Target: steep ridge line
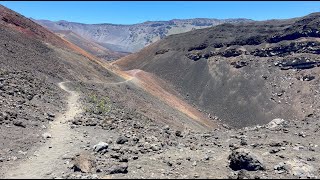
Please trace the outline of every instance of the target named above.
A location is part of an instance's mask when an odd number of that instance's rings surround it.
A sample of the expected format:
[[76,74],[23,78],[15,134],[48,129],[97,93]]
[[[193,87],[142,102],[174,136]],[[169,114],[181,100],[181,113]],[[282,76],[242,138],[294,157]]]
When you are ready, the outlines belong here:
[[49,128],[48,133],[51,133],[52,138],[37,150],[35,154],[19,164],[17,167],[10,170],[5,174],[5,178],[44,178],[48,175],[53,172],[57,169],[63,167],[63,161],[58,160],[67,152],[72,150],[73,148],[72,144],[70,144],[73,138],[78,137],[76,132],[69,128],[68,121],[73,119],[76,115],[82,111],[78,103],[79,95],[77,92],[69,90],[65,85],[68,81],[58,83],[58,86],[65,91],[69,93],[69,95],[67,98],[68,105],[67,109],[65,113],[57,116]]

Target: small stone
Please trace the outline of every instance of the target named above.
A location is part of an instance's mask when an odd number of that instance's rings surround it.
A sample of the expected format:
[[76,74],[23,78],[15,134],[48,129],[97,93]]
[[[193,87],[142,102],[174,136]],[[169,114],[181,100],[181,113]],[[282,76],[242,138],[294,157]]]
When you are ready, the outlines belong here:
[[14,121],[13,123],[14,125],[19,127],[26,128],[26,124],[24,122],[20,121]]
[[104,142],[99,142],[99,143],[93,146],[93,149],[95,152],[99,152],[108,148],[108,144]]
[[178,130],[175,132],[175,135],[178,137],[183,137],[182,132]]
[[121,156],[119,160],[119,162],[128,162],[129,160],[127,156]]
[[306,134],[303,132],[299,132],[298,135],[299,136],[304,138],[305,136],[306,138]]
[[245,139],[241,139],[240,144],[242,146],[246,146],[247,144],[247,140]]
[[207,155],[205,155],[204,160],[207,161],[211,158]]
[[269,145],[272,147],[280,147],[284,144],[281,142],[271,142]]
[[136,156],[133,156],[132,159],[134,160],[136,160],[140,157]]
[[47,113],[48,117],[53,118],[55,117],[55,114],[50,112]]
[[150,145],[151,147],[150,148],[154,151],[159,151],[160,149],[160,147],[156,144],[152,144]]
[[43,136],[42,137],[45,139],[53,138],[51,137],[53,136],[49,133],[45,133],[41,135]]
[[21,151],[18,151],[19,154],[26,155],[28,153],[23,151],[19,150]]
[[108,144],[112,144],[113,142],[114,141],[110,138],[106,141]]
[[192,165],[193,166],[197,166],[197,162],[195,160]]
[[271,154],[274,154],[279,152],[281,150],[279,149],[272,149],[268,152]]
[[293,149],[298,151],[304,149],[304,146],[297,146],[293,147]]
[[285,120],[278,118],[276,119],[274,119],[266,125],[266,128],[271,129],[273,129],[282,124],[286,121]]
[[63,160],[70,159],[74,159],[74,156],[69,154],[64,154],[62,157]]
[[124,137],[125,136],[120,136],[116,141],[117,144],[124,144],[124,143],[128,142],[128,138]]
[[165,126],[164,126],[163,130],[167,131],[171,128],[167,125]]
[[279,164],[274,166],[274,171],[275,169],[276,173],[280,174],[288,171],[289,169],[287,165],[285,164],[287,163],[281,162]]
[[312,158],[307,158],[307,161],[315,161],[317,159],[314,157],[310,157]]
[[121,147],[117,145],[115,147],[114,145],[111,149],[116,152],[119,152],[121,149]]
[[125,174],[128,173],[128,165],[127,163],[123,163],[119,165],[114,165],[106,171],[110,172],[108,173],[111,174],[117,174],[121,173]]

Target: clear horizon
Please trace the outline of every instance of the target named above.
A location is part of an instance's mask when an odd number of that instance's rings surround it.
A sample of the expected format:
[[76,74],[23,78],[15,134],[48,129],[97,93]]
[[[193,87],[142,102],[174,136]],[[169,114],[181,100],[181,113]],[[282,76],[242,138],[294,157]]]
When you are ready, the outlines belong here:
[[320,2],[304,1],[296,1],[290,2],[286,1],[256,2],[237,1],[230,2],[226,1],[222,2],[216,1],[188,1],[184,2],[170,1],[151,1],[127,2],[121,1],[115,2],[107,1],[103,2],[99,1],[88,2],[82,1],[77,2],[73,1],[65,2],[26,1],[22,2],[17,1],[13,2],[0,2],[3,5],[29,18],[40,20],[60,21],[61,20],[89,24],[99,24],[106,23],[127,25],[141,23],[148,21],[166,21],[174,19],[212,18],[219,19],[242,18],[256,20],[285,19],[299,17],[307,15],[311,13],[320,11]]

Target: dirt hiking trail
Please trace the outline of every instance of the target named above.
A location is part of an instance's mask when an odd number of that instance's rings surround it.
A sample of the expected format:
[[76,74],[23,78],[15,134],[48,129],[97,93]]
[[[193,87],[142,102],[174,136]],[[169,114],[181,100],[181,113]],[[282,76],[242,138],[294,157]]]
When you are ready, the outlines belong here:
[[76,91],[70,91],[64,84],[68,82],[61,82],[58,84],[60,88],[69,93],[69,95],[66,100],[68,104],[66,112],[62,114],[58,115],[48,128],[47,134],[48,132],[52,137],[34,153],[34,155],[23,161],[16,167],[15,167],[10,170],[5,174],[5,178],[44,178],[53,173],[58,169],[64,166],[63,165],[62,156],[69,152],[74,151],[73,139],[77,137],[77,132],[76,132],[69,128],[68,121],[73,119],[76,115],[82,111],[78,103],[79,95]]

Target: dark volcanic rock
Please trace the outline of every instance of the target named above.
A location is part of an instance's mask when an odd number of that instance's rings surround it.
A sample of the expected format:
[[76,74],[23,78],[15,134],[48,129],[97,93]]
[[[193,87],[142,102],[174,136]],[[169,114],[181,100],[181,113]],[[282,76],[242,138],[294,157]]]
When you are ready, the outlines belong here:
[[125,174],[128,173],[128,164],[126,163],[122,163],[118,165],[113,165],[112,167],[107,170],[108,173],[109,171],[109,174],[116,174],[121,173]]
[[230,154],[228,158],[230,161],[230,168],[234,170],[239,170],[244,169],[250,171],[265,170],[265,167],[261,159],[257,156],[249,151],[245,149],[237,149],[233,151],[232,150],[232,154]]
[[235,57],[241,55],[243,52],[240,50],[233,49],[229,49],[220,53],[219,54],[224,57]]
[[19,127],[26,128],[26,124],[22,121],[14,121],[13,123],[14,125]]
[[124,137],[125,136],[120,136],[116,141],[117,144],[124,144],[124,143],[128,142],[128,138]]
[[244,61],[235,61],[237,62],[232,62],[231,65],[236,68],[241,68],[248,65],[248,63]]

